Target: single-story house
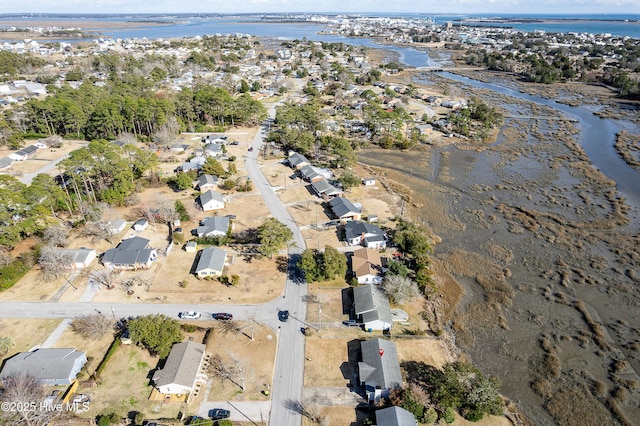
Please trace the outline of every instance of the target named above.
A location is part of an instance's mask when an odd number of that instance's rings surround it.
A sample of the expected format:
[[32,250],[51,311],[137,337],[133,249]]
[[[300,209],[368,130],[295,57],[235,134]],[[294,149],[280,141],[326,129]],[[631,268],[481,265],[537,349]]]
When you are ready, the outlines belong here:
[[85,352],[80,352],[75,349],[69,348],[43,348],[28,352],[21,352],[6,360],[3,368],[0,374],[0,380],[15,374],[24,374],[32,376],[40,383],[46,385],[68,385],[72,383],[87,361]]
[[199,278],[211,276],[218,276],[222,275],[226,259],[226,251],[210,245],[202,250],[195,269],[195,273]]
[[361,245],[367,247],[367,248],[378,249],[386,247],[386,240],[384,232],[377,226],[372,224],[356,220],[351,221],[344,224],[346,241],[351,246]]
[[223,154],[223,145],[222,145],[218,143],[210,143],[204,146],[204,155],[207,157],[220,158]]
[[325,179],[321,179],[311,183],[311,187],[318,197],[325,198],[332,198],[337,197],[343,194],[342,190],[337,188],[332,185]]
[[219,193],[211,190],[208,190],[199,196],[199,202],[203,211],[210,211],[223,209],[225,206],[225,201],[223,196]]
[[377,402],[384,398],[388,397],[390,390],[403,384],[402,376],[399,363],[395,343],[384,339],[377,338],[370,340],[363,341],[360,343],[362,360],[358,364],[358,371],[360,384],[364,387],[369,402]]
[[170,150],[171,152],[175,152],[179,153],[184,152],[189,148],[189,145],[185,144],[178,143],[171,145]]
[[107,223],[107,232],[112,235],[117,234],[124,230],[126,226],[126,221],[122,219],[116,219]]
[[205,164],[206,160],[204,157],[199,156],[195,156],[188,161],[184,162],[181,167],[180,167],[182,171],[197,170],[199,170]]
[[90,249],[84,248],[74,249],[65,248],[56,250],[65,260],[71,269],[80,269],[88,267],[93,261],[96,257],[96,249]]
[[9,155],[9,159],[10,158],[15,161],[23,161],[35,157],[39,148],[34,145],[30,145],[23,148]]
[[320,168],[310,165],[305,165],[298,170],[300,177],[304,180],[311,183],[323,179],[329,179],[333,177],[333,173],[328,169]]
[[382,282],[384,270],[383,269],[382,259],[378,250],[367,248],[360,248],[362,249],[355,250],[351,258],[351,267],[353,276],[357,279],[359,284],[379,284]]
[[309,160],[303,155],[295,152],[290,152],[289,156],[287,160],[290,166],[291,167],[295,169],[299,169],[306,165],[310,165],[311,164]]
[[345,223],[349,221],[361,219],[361,210],[358,208],[346,198],[342,197],[336,197],[329,201],[330,208],[335,217],[341,221],[339,222]]
[[202,192],[208,191],[218,187],[218,177],[213,175],[206,174],[202,174],[197,178],[196,183],[196,189]]
[[143,218],[138,220],[132,226],[135,231],[142,231],[148,228],[149,222],[147,219]]
[[155,249],[149,248],[150,240],[136,236],[124,240],[115,248],[110,249],[105,252],[102,257],[103,266],[120,269],[126,269],[149,268],[151,264],[157,257],[157,253]]
[[219,144],[223,144],[227,142],[228,137],[223,135],[222,136],[216,135],[208,135],[200,140],[203,145],[215,143]]
[[190,341],[174,344],[163,368],[155,372],[152,379],[157,390],[161,394],[167,399],[181,400],[186,401],[195,388],[197,383],[205,384],[208,379],[202,366],[205,356],[206,345]]
[[205,237],[224,236],[228,233],[230,225],[230,218],[226,216],[214,216],[212,217],[208,217],[200,221],[200,226],[196,228],[193,232],[197,237]]
[[364,325],[364,330],[388,330],[392,327],[393,321],[393,317],[391,313],[390,305],[387,297],[379,286],[373,285],[362,285],[353,288],[354,302],[354,309],[357,322]]
[[4,157],[0,158],[0,171],[4,171],[8,169],[12,164],[14,160],[8,157]]
[[376,411],[375,415],[376,417],[376,426],[419,426],[413,414],[402,407],[394,406]]

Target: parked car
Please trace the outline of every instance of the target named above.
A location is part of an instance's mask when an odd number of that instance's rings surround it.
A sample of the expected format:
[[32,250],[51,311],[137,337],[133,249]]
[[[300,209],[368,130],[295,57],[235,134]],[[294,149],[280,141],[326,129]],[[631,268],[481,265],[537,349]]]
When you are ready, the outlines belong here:
[[201,313],[200,313],[196,311],[184,311],[186,312],[181,312],[178,314],[179,318],[184,319],[198,319],[201,317]]
[[213,313],[212,315],[213,319],[218,320],[231,320],[233,319],[233,315],[229,313]]
[[289,312],[288,310],[278,311],[278,317],[281,322],[287,322],[289,317]]
[[253,147],[251,147],[253,146],[249,147],[248,151],[251,152],[253,151]]
[[230,412],[229,410],[216,408],[217,409],[211,409],[208,414],[210,419],[214,420],[218,420],[225,419],[229,417],[230,417]]

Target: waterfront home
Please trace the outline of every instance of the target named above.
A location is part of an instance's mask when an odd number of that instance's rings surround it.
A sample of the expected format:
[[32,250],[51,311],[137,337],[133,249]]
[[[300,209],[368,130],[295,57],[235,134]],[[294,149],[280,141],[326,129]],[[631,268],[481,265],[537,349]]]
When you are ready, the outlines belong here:
[[359,284],[373,284],[377,285],[382,282],[384,271],[381,257],[378,250],[369,248],[362,248],[354,251],[351,260],[352,275],[356,278]]
[[373,249],[380,249],[386,247],[386,240],[384,232],[377,226],[370,223],[355,220],[346,223],[344,226],[345,232],[345,238],[349,246],[363,245],[362,246]]
[[377,338],[360,342],[362,359],[358,364],[358,375],[361,386],[364,387],[367,398],[370,403],[376,403],[389,396],[389,391],[394,388],[402,386],[403,382],[398,359],[396,347],[394,343],[384,339]]
[[361,219],[361,210],[358,208],[346,198],[342,197],[336,197],[329,201],[329,206],[335,218],[340,220],[341,223],[345,223],[349,221]]
[[392,327],[393,319],[389,302],[387,297],[381,288],[375,285],[362,285],[353,288],[354,304],[354,310],[356,322],[363,325],[365,330],[388,330]]

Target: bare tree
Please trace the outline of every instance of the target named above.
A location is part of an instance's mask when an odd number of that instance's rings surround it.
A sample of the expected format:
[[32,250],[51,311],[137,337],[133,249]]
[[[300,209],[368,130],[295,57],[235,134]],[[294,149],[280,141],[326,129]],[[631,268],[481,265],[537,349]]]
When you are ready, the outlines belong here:
[[3,391],[1,395],[1,399],[3,403],[3,408],[6,404],[7,408],[0,411],[0,423],[5,424],[37,426],[43,426],[49,424],[54,418],[60,414],[55,410],[48,410],[40,404],[45,396],[43,386],[33,377],[23,373],[19,373],[3,378]]
[[95,243],[101,240],[104,240],[111,243],[111,234],[108,229],[107,224],[103,222],[87,222],[81,232],[81,236],[90,238],[93,243]]
[[324,425],[328,424],[326,417],[321,414],[316,406],[310,406],[306,404],[299,400],[287,399],[283,404],[286,408],[302,416],[307,418],[314,423],[324,426]]
[[384,277],[381,287],[390,299],[394,302],[400,304],[404,303],[420,295],[419,287],[414,281],[406,277],[390,274]]
[[223,335],[232,334],[236,335],[241,333],[242,331],[242,327],[235,321],[228,320],[226,321],[219,321],[218,328],[217,326],[218,329]]
[[167,147],[176,139],[176,135],[178,134],[180,126],[175,117],[171,117],[165,124],[161,125],[152,137],[153,142],[157,144],[158,146],[163,148]]
[[247,368],[244,362],[237,358],[234,354],[230,354],[232,360],[225,362],[219,354],[214,354],[211,359],[208,369],[208,373],[221,379],[221,381],[228,380],[243,390],[245,390],[245,381]]
[[108,288],[114,288],[118,281],[118,273],[112,269],[109,268],[93,271],[92,271],[89,277],[92,280]]
[[63,225],[58,226],[52,226],[45,229],[43,233],[43,239],[46,245],[53,247],[65,247],[69,229]]
[[1,247],[0,250],[0,267],[9,265],[12,261],[12,259],[5,247]]
[[60,250],[48,245],[42,248],[38,260],[38,264],[45,279],[49,280],[52,279],[56,279],[61,276],[64,271],[71,268],[71,260],[63,254]]
[[71,323],[72,330],[87,339],[96,340],[100,338],[110,331],[114,331],[114,322],[104,315],[97,313],[95,314],[85,315],[81,315],[75,318]]

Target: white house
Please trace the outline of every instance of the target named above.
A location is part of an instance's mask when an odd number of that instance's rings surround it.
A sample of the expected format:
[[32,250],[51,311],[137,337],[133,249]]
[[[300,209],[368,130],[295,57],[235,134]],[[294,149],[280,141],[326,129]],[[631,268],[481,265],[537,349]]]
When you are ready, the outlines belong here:
[[142,219],[137,220],[133,225],[133,229],[136,231],[142,231],[148,228],[149,222],[147,219],[142,218]]
[[225,265],[226,257],[226,251],[210,245],[202,250],[195,269],[196,275],[201,278],[212,276],[221,276]]
[[88,267],[93,261],[96,257],[96,250],[94,249],[81,248],[77,249],[68,249],[57,249],[57,252],[64,258],[65,262],[68,262],[68,266],[73,269],[80,269]]
[[363,285],[353,288],[354,304],[354,308],[357,322],[363,324],[365,330],[389,330],[393,324],[393,317],[388,299],[384,292],[377,285]]
[[225,202],[224,198],[220,193],[210,190],[209,190],[199,195],[199,202],[203,211],[210,211],[223,209],[225,206]]
[[122,219],[116,219],[107,223],[107,232],[108,232],[113,235],[113,234],[117,234],[124,230],[126,226],[126,221]]
[[375,178],[363,178],[362,181],[363,185],[368,186],[373,186],[377,183],[376,182]]
[[356,277],[359,284],[372,284],[376,285],[381,283],[383,278],[383,272],[382,260],[378,251],[374,249],[366,248],[360,248],[362,249],[355,250],[351,259],[351,267],[353,276]]
[[198,383],[206,383],[207,377],[202,368],[206,348],[204,344],[189,341],[174,344],[163,368],[155,372],[152,379],[158,392],[167,397],[171,397],[186,401]]
[[384,232],[377,226],[370,223],[355,220],[346,223],[344,227],[345,229],[345,236],[347,243],[351,246],[361,245],[373,249],[380,249],[386,247],[386,238]]

